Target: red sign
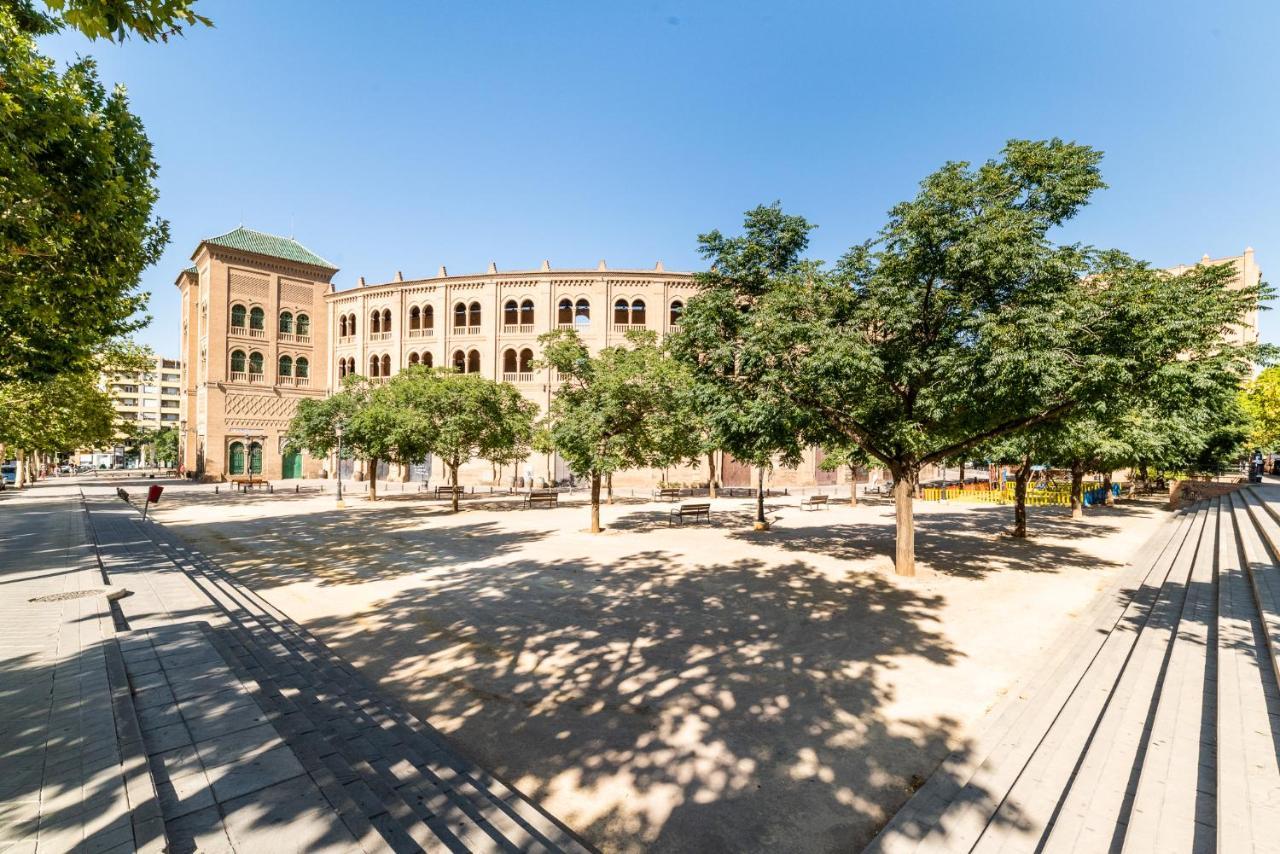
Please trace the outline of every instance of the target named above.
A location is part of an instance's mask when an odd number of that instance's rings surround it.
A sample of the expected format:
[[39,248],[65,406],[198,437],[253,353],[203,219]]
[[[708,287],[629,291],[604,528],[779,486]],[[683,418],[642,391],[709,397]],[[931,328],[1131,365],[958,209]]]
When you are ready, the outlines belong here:
[[147,499],[147,503],[157,503],[159,500],[163,491],[164,487],[160,485],[151,485],[148,490]]

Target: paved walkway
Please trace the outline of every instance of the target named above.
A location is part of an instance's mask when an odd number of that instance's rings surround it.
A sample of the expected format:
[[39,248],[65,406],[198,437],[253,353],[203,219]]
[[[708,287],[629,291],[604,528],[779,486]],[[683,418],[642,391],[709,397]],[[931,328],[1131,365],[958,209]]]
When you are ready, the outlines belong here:
[[0,498],[0,818],[0,851],[584,851],[572,833],[528,801],[455,753],[435,731],[389,702],[333,653],[228,575],[110,494],[82,496],[68,487],[44,486]]
[[148,774],[114,635],[106,584],[88,543],[78,490],[49,488],[18,494],[9,491],[0,496],[0,851],[83,852],[163,850],[164,838],[156,794]]
[[967,748],[950,756],[872,843],[868,852],[1232,852],[1280,851],[1280,564],[1280,488],[1264,485],[1203,502],[1173,517],[1144,550],[1146,557],[1097,600],[1088,629],[1069,638],[1031,679],[992,710]]
[[172,850],[584,851],[568,829],[457,753],[433,730],[389,701],[330,650],[202,555],[112,496],[88,495],[85,505],[109,581],[134,593],[118,603],[129,630],[121,634],[121,645]]

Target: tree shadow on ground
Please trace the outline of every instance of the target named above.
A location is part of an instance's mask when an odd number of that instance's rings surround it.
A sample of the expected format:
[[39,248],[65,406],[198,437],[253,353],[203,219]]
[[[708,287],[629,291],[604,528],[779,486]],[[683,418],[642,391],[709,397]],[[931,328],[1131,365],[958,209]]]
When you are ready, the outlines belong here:
[[442,566],[500,558],[548,536],[552,531],[510,530],[494,520],[439,528],[421,526],[424,514],[414,507],[383,508],[376,513],[354,516],[340,509],[242,520],[234,524],[172,523],[165,526],[177,534],[215,543],[218,562],[252,586],[263,589],[303,581],[327,585],[353,584],[372,580],[396,577]]
[[[1101,559],[1060,540],[1079,540],[1117,532],[1119,519],[1147,512],[1139,508],[1101,508],[1084,523],[1072,520],[1061,512],[1038,508],[1028,508],[1030,538],[1023,540],[1005,536],[1012,520],[1010,509],[998,507],[972,507],[961,510],[924,512],[916,515],[916,553],[918,562],[923,568],[954,577],[980,578],[992,572],[1007,570],[1053,572],[1068,568],[1087,568],[1122,565],[1123,561]],[[856,522],[837,522],[838,516],[814,520],[816,514],[789,507],[768,532],[738,530],[729,534],[731,538],[775,546],[791,551],[823,554],[843,560],[893,559],[897,528],[892,515]],[[834,521],[815,525],[828,518]]]
[[607,565],[586,561],[516,561],[485,567],[461,565],[415,589],[393,595],[356,621],[334,618],[308,624],[333,647],[377,678],[482,763],[518,783],[535,800],[576,803],[575,813],[562,817],[605,850],[698,851],[857,850],[913,791],[908,769],[933,768],[957,743],[957,721],[892,719],[884,710],[895,698],[891,674],[907,658],[947,667],[957,654],[935,627],[941,597],[911,591],[870,573],[833,579],[800,560],[774,567],[750,559],[673,569],[669,554],[653,549]]

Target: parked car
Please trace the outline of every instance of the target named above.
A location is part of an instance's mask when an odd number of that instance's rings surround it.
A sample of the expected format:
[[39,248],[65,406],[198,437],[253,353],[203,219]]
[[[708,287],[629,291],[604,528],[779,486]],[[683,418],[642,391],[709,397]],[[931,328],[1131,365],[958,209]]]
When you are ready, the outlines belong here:
[[16,484],[17,474],[17,466],[16,461],[13,461],[0,464],[0,479],[7,485],[12,484]]

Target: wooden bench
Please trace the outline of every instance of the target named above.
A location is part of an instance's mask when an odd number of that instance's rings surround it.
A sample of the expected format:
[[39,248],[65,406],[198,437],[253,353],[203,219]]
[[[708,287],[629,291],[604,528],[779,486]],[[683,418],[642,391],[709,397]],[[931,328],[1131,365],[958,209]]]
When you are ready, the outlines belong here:
[[247,492],[256,486],[261,487],[266,486],[270,491],[270,486],[264,479],[244,476],[234,476],[229,478],[229,481],[237,491]]
[[657,498],[661,501],[676,501],[680,496],[681,490],[678,488],[662,488],[657,490]]
[[802,510],[815,510],[819,508],[828,509],[829,495],[814,495],[806,498],[802,498],[799,505]]
[[685,518],[690,516],[696,522],[699,517],[704,518],[709,525],[710,522],[709,517],[710,503],[695,503],[691,504],[682,504],[677,508],[673,508],[669,513],[669,525],[673,524],[677,521],[682,525]]
[[525,509],[529,509],[535,506],[553,507],[558,507],[558,501],[559,493],[552,490],[543,490],[539,491],[531,491],[525,498],[524,505]]
[[434,488],[435,498],[439,499],[443,497],[451,497],[455,494],[461,497],[464,493],[464,487],[460,486],[452,486],[446,485],[444,486],[437,486]]

